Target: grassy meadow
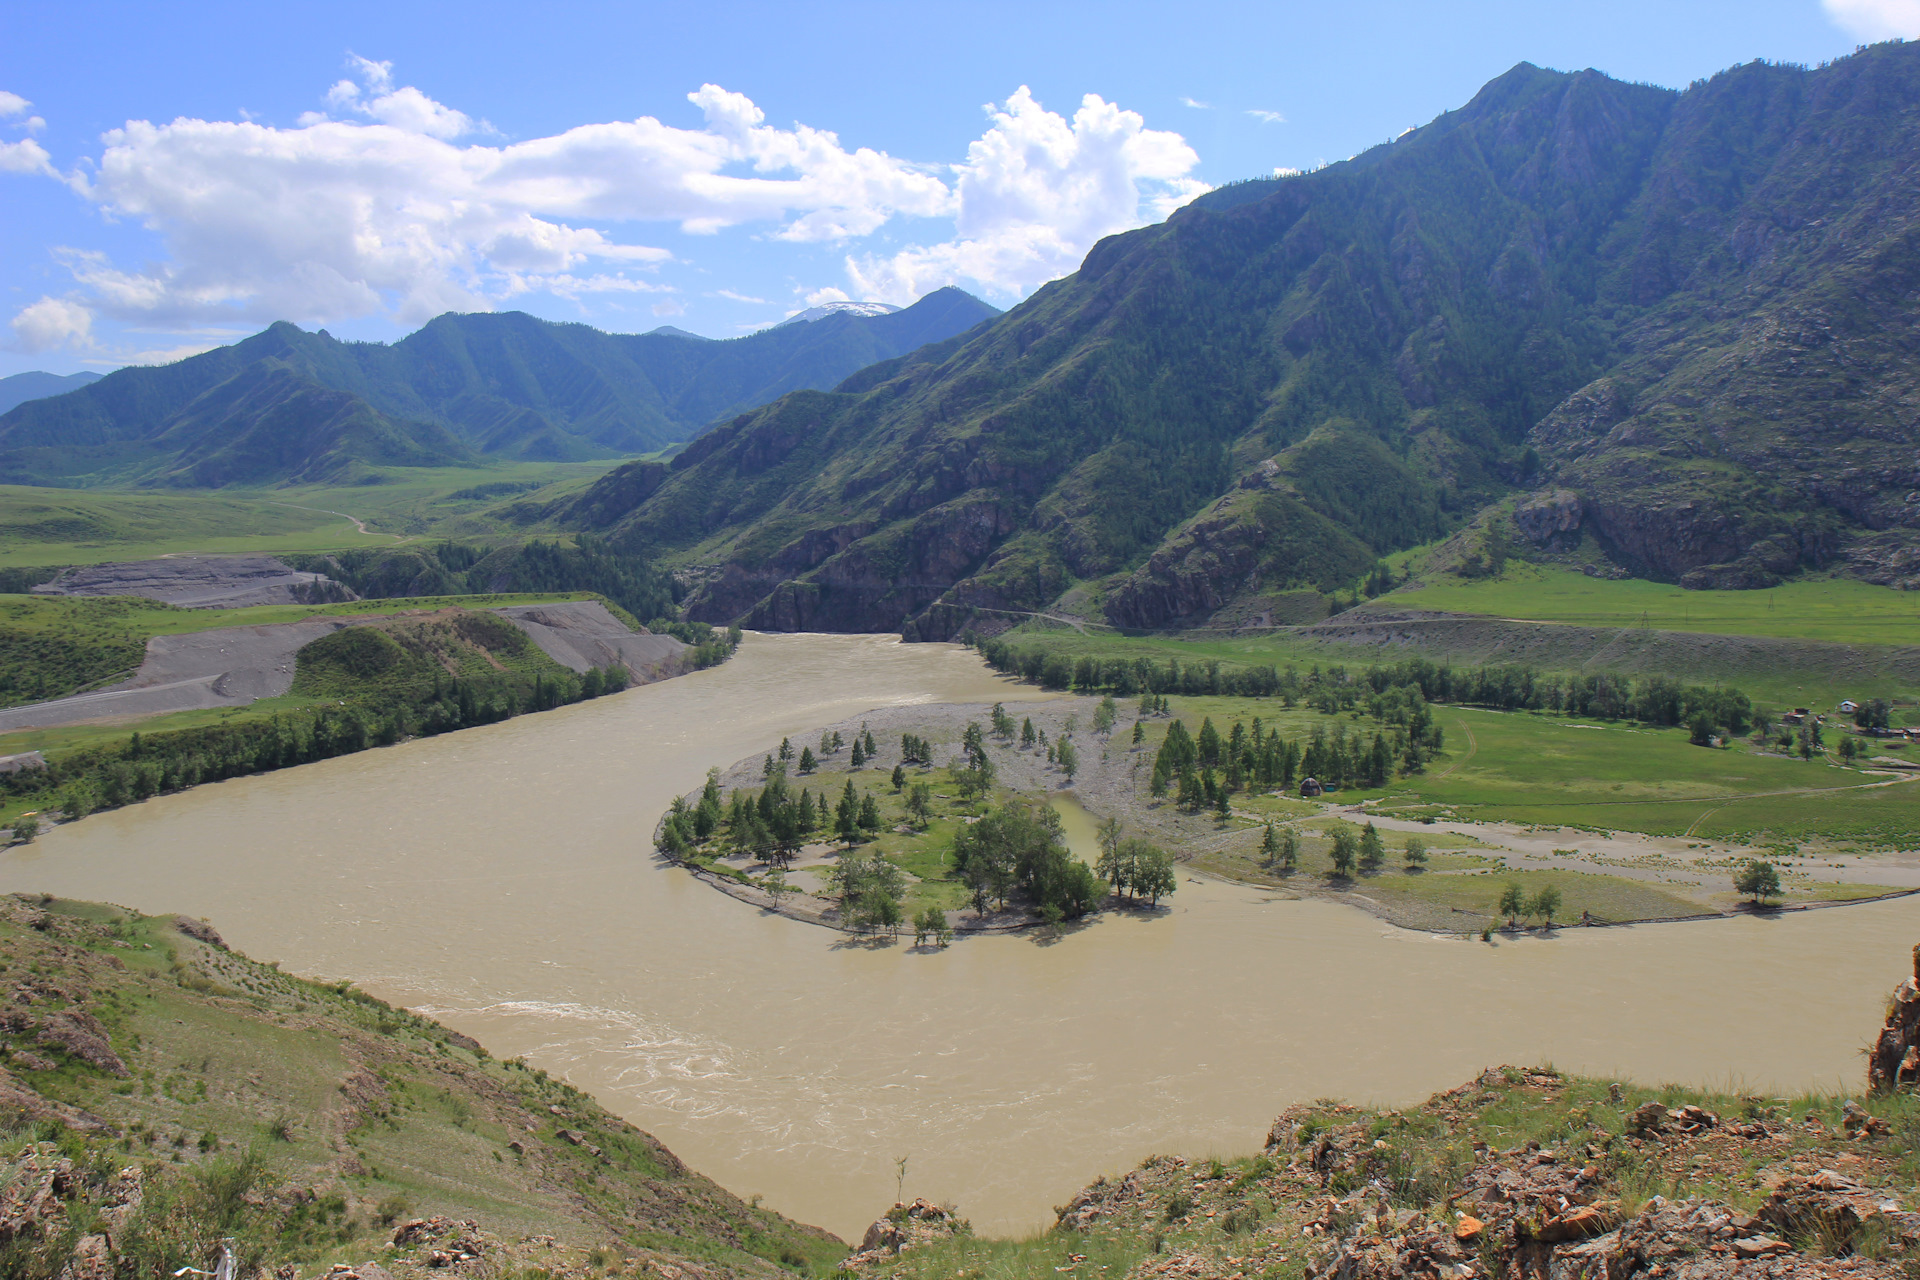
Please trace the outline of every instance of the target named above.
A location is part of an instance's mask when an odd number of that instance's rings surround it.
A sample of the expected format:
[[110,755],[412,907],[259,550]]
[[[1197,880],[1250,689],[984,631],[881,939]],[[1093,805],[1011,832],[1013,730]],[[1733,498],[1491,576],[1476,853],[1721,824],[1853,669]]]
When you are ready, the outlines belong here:
[[1675,585],[1636,579],[1610,580],[1511,560],[1500,578],[1469,580],[1437,574],[1430,583],[1404,588],[1385,598],[1387,604],[1426,610],[1479,614],[1524,621],[1813,640],[1831,643],[1902,646],[1920,644],[1920,598],[1906,592],[1847,579],[1800,579],[1766,590],[1685,590]]
[[543,502],[582,489],[615,463],[506,463],[482,467],[388,469],[379,483],[348,486],[295,486],[264,491],[77,490],[0,485],[0,568],[87,564],[183,554],[318,552],[383,546],[426,536],[482,536],[525,532],[497,511],[518,502]]

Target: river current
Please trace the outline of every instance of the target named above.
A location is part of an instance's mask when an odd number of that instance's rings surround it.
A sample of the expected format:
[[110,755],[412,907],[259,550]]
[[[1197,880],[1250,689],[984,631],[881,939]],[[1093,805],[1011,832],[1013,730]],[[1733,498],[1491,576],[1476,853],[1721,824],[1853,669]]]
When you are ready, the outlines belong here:
[[1162,919],[1106,918],[1052,941],[1020,936],[969,938],[941,953],[872,947],[743,905],[652,859],[650,831],[671,796],[697,787],[704,772],[868,708],[946,701],[1030,700],[1047,695],[999,680],[963,649],[866,636],[753,635],[725,666],[573,707],[154,800],[82,821],[0,854],[0,891],[45,891],[209,918],[235,947],[303,974],[345,978],[568,1078],[734,1191],[853,1239],[895,1196],[895,1158],[907,1156],[906,1194],[953,1201],[985,1232],[1039,1228],[1079,1185],[1157,1152],[1231,1155],[1255,1150],[1282,1106],[1317,1097],[1409,1104],[1502,1061],[1764,1092],[1858,1087],[1864,1046],[1920,932],[1920,899],[1780,917],[1562,933],[1556,940],[1486,944],[1395,930],[1354,909],[1185,877]]

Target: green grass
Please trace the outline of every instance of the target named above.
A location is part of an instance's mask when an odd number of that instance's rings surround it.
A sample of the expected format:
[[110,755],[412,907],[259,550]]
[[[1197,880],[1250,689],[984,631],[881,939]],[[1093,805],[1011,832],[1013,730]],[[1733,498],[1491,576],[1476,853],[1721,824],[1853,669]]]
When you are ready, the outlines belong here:
[[[516,503],[542,502],[583,488],[616,463],[517,463],[468,468],[388,469],[379,484],[346,486],[300,486],[269,490],[182,491],[67,489],[0,485],[0,568],[130,561],[184,553],[214,554],[312,552],[385,546],[425,536],[477,537],[525,534],[526,528],[500,513]],[[516,492],[455,499],[456,492],[521,485]],[[349,516],[368,525],[363,533]]]
[[1696,591],[1639,579],[1608,580],[1514,561],[1501,578],[1470,581],[1444,576],[1427,585],[1403,589],[1386,598],[1387,604],[1436,611],[1484,614],[1510,619],[1604,627],[1648,627],[1652,629],[1813,640],[1847,644],[1906,645],[1920,644],[1920,596],[1848,579],[1796,580],[1765,591]]

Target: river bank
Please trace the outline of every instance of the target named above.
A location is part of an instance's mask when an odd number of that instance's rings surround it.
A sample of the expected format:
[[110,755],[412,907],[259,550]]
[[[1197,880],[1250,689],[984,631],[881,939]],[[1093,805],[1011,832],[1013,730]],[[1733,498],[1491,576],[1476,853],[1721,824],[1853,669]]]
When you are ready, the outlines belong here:
[[659,813],[717,768],[878,709],[1004,703],[1019,718],[1059,700],[990,675],[967,650],[866,636],[751,636],[727,665],[551,712],[148,800],[0,852],[0,892],[44,891],[214,919],[232,945],[293,972],[345,978],[582,1088],[734,1192],[854,1239],[896,1192],[895,1159],[910,1155],[906,1194],[956,1202],[982,1233],[1042,1227],[1094,1172],[1122,1172],[1153,1152],[1228,1153],[1252,1150],[1282,1106],[1325,1096],[1400,1107],[1470,1078],[1489,1062],[1553,1062],[1562,1069],[1656,1084],[1727,1082],[1767,1094],[1849,1087],[1889,974],[1903,966],[1920,924],[1913,900],[1718,926],[1565,931],[1550,946],[1527,938],[1470,946],[1386,927],[1360,911],[1208,879],[1184,880],[1162,918],[1110,915],[1058,937],[990,935],[912,960],[745,908],[655,860],[647,844]]

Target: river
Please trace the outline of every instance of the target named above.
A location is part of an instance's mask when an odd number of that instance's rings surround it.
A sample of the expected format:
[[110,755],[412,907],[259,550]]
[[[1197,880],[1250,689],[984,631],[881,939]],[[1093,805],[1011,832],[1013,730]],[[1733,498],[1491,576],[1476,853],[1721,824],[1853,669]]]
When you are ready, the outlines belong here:
[[234,946],[300,973],[344,978],[565,1076],[733,1190],[853,1239],[894,1198],[896,1157],[907,1156],[906,1194],[953,1201],[985,1232],[1037,1228],[1083,1183],[1160,1150],[1201,1155],[1251,1152],[1286,1103],[1323,1096],[1409,1104],[1502,1061],[1764,1091],[1855,1087],[1865,1044],[1920,932],[1917,899],[1768,919],[1564,932],[1557,940],[1488,944],[1396,931],[1351,908],[1185,877],[1162,919],[1108,918],[1052,941],[1016,936],[969,938],[938,954],[856,944],[832,931],[763,914],[652,860],[649,833],[671,795],[696,787],[705,771],[873,706],[1046,696],[992,676],[965,650],[874,637],[753,635],[726,666],[577,706],[167,797],[92,817],[0,855],[0,891],[43,891],[211,918]]

